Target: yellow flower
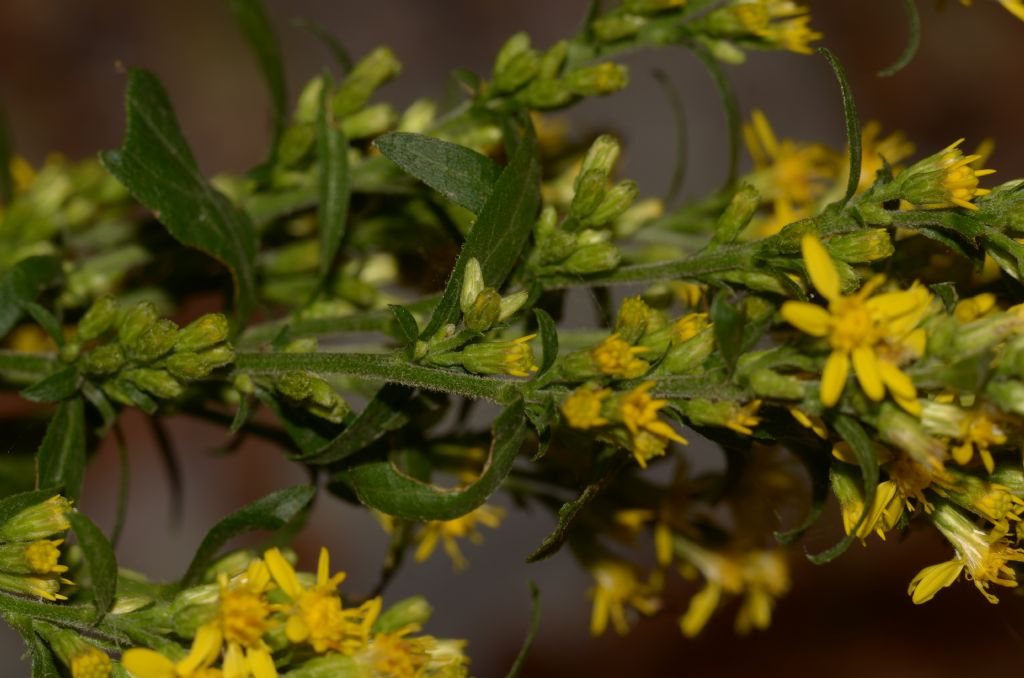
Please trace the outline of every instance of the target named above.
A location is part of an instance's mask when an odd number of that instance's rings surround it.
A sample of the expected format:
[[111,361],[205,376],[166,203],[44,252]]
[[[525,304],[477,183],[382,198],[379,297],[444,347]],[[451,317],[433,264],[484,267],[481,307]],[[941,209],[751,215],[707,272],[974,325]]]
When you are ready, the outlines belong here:
[[288,614],[285,630],[288,640],[295,644],[307,643],[319,654],[331,651],[351,655],[365,645],[368,640],[371,627],[379,612],[381,601],[376,597],[359,608],[344,609],[337,587],[347,577],[343,571],[330,576],[329,554],[326,548],[321,548],[315,584],[308,586],[302,585],[295,570],[278,549],[274,548],[265,552],[264,559],[272,577],[281,589],[290,599],[292,604]]
[[[898,495],[896,482],[889,480],[881,483],[877,486],[872,506],[870,511],[857,530],[856,535],[863,544],[867,537],[874,531],[881,539],[885,541],[885,533],[893,529],[898,522],[902,514],[904,506],[904,500]],[[864,502],[862,498],[840,502],[844,531],[849,535],[864,511]]]
[[815,236],[806,234],[802,241],[803,258],[812,284],[828,302],[828,310],[811,303],[792,301],[785,302],[780,309],[782,317],[797,329],[816,337],[828,337],[832,350],[822,373],[820,398],[823,405],[830,408],[838,401],[846,381],[851,361],[859,383],[865,394],[874,401],[882,401],[887,390],[903,405],[913,408],[916,404],[916,389],[909,377],[892,362],[879,358],[879,346],[891,332],[890,326],[903,319],[920,313],[924,298],[914,289],[870,296],[885,279],[878,275],[863,285],[859,291],[849,296],[841,295],[839,276],[831,257]]
[[392,632],[375,634],[364,650],[355,656],[356,662],[366,670],[368,675],[392,678],[417,678],[429,676],[463,676],[468,659],[463,652],[465,641],[441,641],[431,636],[410,636],[419,631],[419,624],[410,624]]
[[225,678],[243,678],[251,673],[256,678],[274,678],[278,675],[269,648],[263,639],[264,635],[274,627],[275,623],[270,615],[279,608],[266,599],[265,594],[272,586],[270,571],[262,560],[256,559],[251,562],[245,574],[231,580],[222,572],[218,580],[220,592],[217,613],[210,625],[215,627],[221,635],[225,648],[223,667]]
[[660,609],[661,601],[655,594],[660,588],[660,582],[654,574],[646,585],[640,582],[634,569],[627,564],[616,560],[604,559],[590,566],[590,571],[595,581],[595,586],[588,591],[588,595],[593,601],[590,629],[592,635],[598,636],[604,633],[610,620],[615,631],[622,636],[629,631],[629,623],[626,616],[627,605],[648,616],[652,615]]
[[528,342],[535,338],[537,334],[531,334],[509,341],[493,341],[471,344],[455,355],[466,370],[479,374],[504,374],[517,377],[527,377],[538,369],[535,363],[533,351]]
[[566,398],[561,407],[563,416],[570,427],[583,430],[591,428],[603,426],[609,423],[607,419],[601,416],[601,412],[604,400],[611,394],[611,389],[607,388],[599,389],[588,386],[581,386]]
[[806,144],[787,139],[778,140],[763,112],[755,108],[751,115],[751,122],[743,125],[743,135],[754,164],[754,173],[746,179],[756,188],[763,199],[774,202],[781,201],[795,209],[810,204],[823,194],[836,177],[840,161],[838,154],[821,144]]
[[954,316],[957,321],[962,324],[966,324],[986,316],[999,310],[996,306],[996,298],[994,294],[990,293],[983,293],[978,295],[960,300],[956,305],[954,312]]
[[424,524],[417,538],[419,544],[414,554],[416,562],[423,562],[431,556],[440,540],[445,551],[453,562],[454,567],[458,570],[464,569],[468,564],[459,547],[457,539],[468,538],[474,545],[483,541],[483,533],[477,528],[481,525],[494,529],[498,527],[505,513],[502,508],[484,505],[467,514],[453,520],[443,521],[430,521]]
[[638,377],[646,373],[650,366],[647,362],[635,356],[647,351],[647,347],[637,346],[632,346],[622,339],[618,333],[614,333],[604,340],[591,351],[591,355],[601,372],[617,378],[629,379]]
[[808,9],[790,0],[740,0],[728,8],[746,30],[760,37],[772,45],[801,54],[812,54],[809,43],[824,37],[821,33],[811,30],[809,24],[811,18]]
[[694,337],[708,326],[708,314],[704,313],[691,313],[677,319],[672,326],[672,343],[678,344],[686,341]]
[[975,404],[972,408],[963,408],[953,404],[946,404],[935,402],[928,402],[923,411],[922,422],[926,431],[960,440],[960,444],[953,446],[951,450],[953,458],[959,465],[965,465],[971,462],[976,451],[988,473],[994,470],[994,461],[989,446],[1006,444],[1008,437],[1000,423],[999,413],[992,407],[984,403]]
[[700,306],[705,299],[707,288],[705,284],[683,281],[672,281],[669,284],[672,291],[678,300],[685,306],[692,309]]
[[735,622],[736,631],[741,634],[745,634],[753,628],[763,630],[769,628],[774,602],[788,591],[790,584],[787,561],[781,550],[760,550],[747,553],[744,562],[743,573],[745,596]]
[[740,407],[735,409],[729,420],[725,423],[725,427],[737,433],[745,435],[753,435],[753,428],[760,424],[761,419],[755,416],[763,402],[759,399],[750,402]]
[[686,439],[681,436],[667,423],[658,418],[658,412],[668,404],[668,400],[652,399],[648,392],[656,384],[651,380],[640,385],[619,399],[618,412],[622,422],[633,436],[633,453],[642,468],[646,468],[647,459],[664,453],[666,442],[670,440],[687,445]]
[[879,139],[881,131],[881,123],[873,120],[866,123],[862,131],[862,144],[861,171],[858,184],[858,191],[867,190],[875,181],[877,172],[883,169],[885,162],[893,167],[901,161],[913,155],[915,149],[914,144],[907,140],[903,133],[899,131],[891,133],[886,137]]
[[[1004,8],[1020,20],[1024,21],[1024,1],[1020,0],[997,0]],[[974,0],[960,0],[961,4],[965,6],[970,6]]]
[[964,156],[958,146],[965,140],[961,138],[941,151],[913,165],[900,175],[896,183],[906,201],[922,209],[940,209],[957,206],[976,211],[980,208],[969,201],[992,192],[987,189],[978,188],[978,178],[996,172],[991,169],[977,169],[972,164],[982,157],[978,154]]
[[221,631],[214,625],[206,625],[199,628],[193,641],[189,654],[183,659],[176,662],[160,653],[146,648],[134,648],[126,650],[122,658],[123,666],[137,678],[221,678],[222,674],[221,669],[211,667],[219,657],[222,643]]
[[795,406],[786,407],[790,414],[801,426],[810,430],[820,438],[824,440],[828,438],[828,430],[823,419],[819,416],[807,414]]

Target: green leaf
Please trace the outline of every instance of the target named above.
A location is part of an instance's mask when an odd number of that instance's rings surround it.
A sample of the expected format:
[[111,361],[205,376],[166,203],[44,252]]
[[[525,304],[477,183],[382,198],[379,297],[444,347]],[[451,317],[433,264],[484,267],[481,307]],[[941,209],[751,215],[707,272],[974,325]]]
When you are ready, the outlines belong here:
[[479,214],[485,205],[502,173],[502,168],[484,155],[463,146],[420,134],[393,132],[378,137],[373,143],[381,153],[407,173],[418,179],[451,201],[468,209],[475,214]]
[[871,440],[858,422],[848,415],[840,414],[835,419],[834,428],[852,448],[860,468],[864,484],[864,508],[855,525],[851,527],[849,534],[836,545],[818,554],[807,554],[808,559],[813,563],[818,564],[827,563],[842,554],[855,541],[858,530],[871,511],[878,483],[879,466]]
[[304,509],[314,496],[316,491],[315,487],[307,485],[299,485],[276,491],[236,511],[220,521],[207,533],[196,552],[182,581],[182,585],[187,587],[197,582],[223,545],[229,540],[243,533],[255,530],[275,530],[284,526]]
[[59,489],[50,487],[20,493],[8,496],[0,499],[0,525],[4,524],[10,519],[28,507],[38,504],[47,500],[59,493]]
[[673,205],[680,194],[685,178],[687,165],[688,139],[685,110],[679,91],[673,84],[669,76],[663,70],[655,69],[652,74],[657,82],[661,87],[667,98],[673,115],[676,141],[676,146],[672,152],[674,157],[674,167],[663,202],[667,206]]
[[953,312],[958,302],[958,293],[955,284],[947,282],[929,285],[929,287],[939,298],[942,302],[945,310],[949,313]]
[[909,32],[907,43],[904,50],[894,63],[878,72],[878,77],[889,77],[897,73],[907,66],[914,57],[918,49],[920,40],[920,16],[914,0],[904,0],[903,3],[907,18]]
[[308,464],[324,465],[340,461],[363,449],[389,432],[396,430],[407,424],[410,419],[410,404],[413,400],[414,390],[398,384],[387,384],[380,389],[354,421],[338,436],[312,454],[297,457]]
[[116,559],[112,546],[100,529],[85,514],[78,512],[70,512],[68,518],[82,551],[85,565],[88,570],[93,598],[97,611],[97,619],[101,618],[109,609],[115,597],[118,573]]
[[0,106],[0,205],[7,205],[13,197],[13,182],[10,170],[10,161],[13,150],[13,146],[5,108],[1,103]]
[[744,317],[742,311],[731,303],[727,298],[725,293],[721,291],[715,295],[710,308],[710,318],[713,324],[713,330],[717,346],[730,372],[734,370],[742,347],[744,330]]
[[53,313],[44,307],[32,301],[27,301],[23,303],[23,308],[30,316],[47,334],[55,343],[59,347],[63,348],[65,343],[62,324]]
[[53,257],[32,257],[21,261],[0,277],[0,339],[6,336],[23,315],[25,304],[32,301],[61,275],[61,261]]
[[80,375],[76,366],[69,366],[48,376],[29,387],[20,391],[19,396],[34,402],[55,402],[67,399],[76,393],[81,383]]
[[609,482],[610,476],[605,476],[604,478],[587,486],[576,499],[564,503],[558,510],[558,522],[555,529],[541,544],[536,550],[527,557],[526,562],[531,563],[545,559],[553,555],[560,550],[566,539],[569,531],[582,509],[586,507],[600,492]]
[[205,181],[181,131],[167,93],[154,75],[142,69],[131,69],[126,94],[127,128],[120,150],[102,152],[101,159],[103,164],[168,230],[172,236],[185,245],[196,248],[215,258],[228,267],[234,280],[236,312],[241,320],[247,318],[257,302],[254,262],[258,245],[256,231],[246,215],[234,207],[227,198]]
[[475,257],[480,263],[485,285],[499,289],[515,265],[529,237],[540,202],[539,188],[540,172],[535,138],[532,128],[527,126],[525,136],[514,156],[497,181],[491,194],[482,208],[465,242],[441,299],[427,327],[421,336],[425,338],[433,336],[441,327],[459,319],[459,299],[464,270],[467,260]]
[[58,669],[51,651],[43,639],[33,632],[30,638],[26,636],[26,642],[29,646],[32,660],[31,673],[31,678],[60,678],[61,675]]
[[451,520],[466,514],[482,505],[492,493],[496,491],[508,473],[525,440],[527,430],[523,402],[518,400],[499,415],[494,423],[492,444],[488,462],[479,478],[470,485],[455,489],[443,489],[417,480],[403,473],[387,460],[377,460],[362,463],[340,472],[337,479],[351,486],[361,503],[390,515],[411,520]]
[[347,73],[351,70],[352,64],[352,59],[348,52],[338,40],[319,24],[313,21],[303,18],[298,18],[293,21],[293,25],[301,29],[307,30],[319,40],[330,53],[339,66],[343,74]]
[[289,437],[293,440],[301,452],[301,456],[314,454],[330,443],[333,434],[327,433],[333,425],[299,408],[290,406],[280,401],[273,394],[257,388],[257,396],[261,402],[275,413]]
[[348,142],[340,126],[334,119],[329,80],[325,75],[316,127],[317,154],[319,161],[319,197],[318,212],[320,251],[320,283],[327,279],[344,236],[350,201],[350,189],[348,159]]
[[729,150],[727,176],[723,188],[728,187],[735,183],[737,173],[740,149],[740,141],[742,124],[738,101],[727,76],[718,61],[707,48],[698,44],[694,44],[694,52],[706,68],[711,76],[724,109],[728,134]]
[[534,312],[537,320],[543,353],[542,361],[538,371],[534,376],[534,381],[538,380],[546,374],[556,362],[559,350],[559,342],[557,328],[554,321],[548,313],[542,309],[536,308]]
[[127,514],[130,485],[130,459],[127,448],[127,444],[121,427],[117,426],[115,430],[116,446],[118,455],[119,479],[114,524],[111,531],[111,544],[116,547],[122,534]]
[[391,304],[389,308],[394,316],[395,322],[397,329],[397,336],[403,344],[414,349],[419,336],[419,329],[418,324],[414,316],[405,308],[401,305]]
[[285,124],[287,101],[287,91],[285,73],[281,50],[265,8],[261,0],[228,0],[228,5],[245,39],[257,60],[271,98],[273,123],[271,151],[272,157],[276,152],[277,146]]
[[852,93],[842,65],[832,52],[823,47],[819,47],[816,51],[826,58],[832,68],[838,82],[843,103],[847,141],[849,152],[849,167],[847,187],[843,198],[838,202],[844,206],[855,193],[860,180],[862,151],[860,123]]
[[86,461],[86,436],[83,400],[79,397],[75,397],[60,404],[49,424],[37,454],[39,486],[44,487],[63,486],[65,496],[76,501],[80,495]]
[[514,662],[507,675],[507,678],[517,678],[520,674],[531,649],[539,628],[541,607],[540,606],[540,595],[539,590],[535,582],[530,581],[531,599],[531,617],[528,631],[521,648]]
[[788,530],[775,532],[774,536],[779,543],[784,545],[793,543],[800,539],[818,520],[823,512],[829,493],[829,457],[822,454],[820,449],[791,444],[787,446],[803,463],[811,478],[811,494],[809,510],[804,520],[797,526]]

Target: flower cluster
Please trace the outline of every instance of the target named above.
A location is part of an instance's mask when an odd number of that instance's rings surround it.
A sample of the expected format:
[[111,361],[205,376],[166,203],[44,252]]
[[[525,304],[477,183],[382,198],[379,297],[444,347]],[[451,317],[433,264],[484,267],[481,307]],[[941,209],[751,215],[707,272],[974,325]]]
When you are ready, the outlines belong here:
[[72,509],[67,499],[60,495],[56,495],[45,501],[26,507],[0,525],[0,589],[39,597],[50,601],[67,600],[60,592],[63,586],[73,584],[64,576],[69,568],[60,562],[64,534],[70,527],[67,515]]

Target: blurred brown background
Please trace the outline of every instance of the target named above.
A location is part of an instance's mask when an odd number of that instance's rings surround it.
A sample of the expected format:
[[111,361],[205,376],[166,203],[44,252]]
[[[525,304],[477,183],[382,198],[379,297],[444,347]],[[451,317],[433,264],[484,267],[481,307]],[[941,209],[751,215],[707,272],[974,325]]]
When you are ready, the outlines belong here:
[[[775,674],[857,676],[968,676],[1019,666],[1024,655],[1024,604],[1007,590],[999,607],[989,606],[970,584],[962,582],[921,608],[911,605],[905,586],[920,567],[950,557],[933,535],[916,534],[902,542],[856,546],[836,563],[816,568],[794,557],[794,591],[779,604],[771,631],[739,640],[731,631],[734,606],[721,611],[698,641],[684,641],[674,623],[693,590],[674,590],[665,614],[641,622],[629,638],[587,636],[589,581],[566,555],[530,567],[521,562],[553,526],[548,515],[514,515],[480,547],[467,547],[470,570],[456,575],[440,553],[424,565],[404,568],[388,592],[388,600],[425,592],[438,610],[428,629],[437,635],[468,638],[475,676],[503,676],[525,634],[529,607],[527,579],[536,579],[542,591],[543,624],[525,675],[655,676]],[[169,2],[5,0],[0,5],[0,97],[8,111],[18,150],[36,164],[52,149],[76,158],[119,145],[123,129],[121,64],[149,67],[164,80],[203,170],[208,173],[245,170],[264,157],[269,106],[257,71],[222,2],[195,0]],[[954,3],[943,13],[922,2],[923,41],[913,65],[892,79],[875,78],[903,49],[906,30],[900,3],[889,0],[812,1],[816,26],[846,66],[863,120],[878,118],[887,130],[904,129],[925,154],[966,135],[968,149],[987,135],[998,140],[991,162],[1001,180],[1024,175],[1024,87],[1024,26],[992,1],[978,0],[970,11]],[[382,94],[400,106],[423,94],[441,95],[450,69],[463,66],[484,74],[505,36],[527,29],[540,47],[572,32],[585,11],[585,0],[490,2],[470,0],[268,1],[286,57],[292,93],[326,64],[329,58],[315,39],[290,24],[299,15],[320,22],[357,57],[381,42],[392,46],[406,65],[402,77]],[[210,453],[226,442],[222,430],[184,419],[171,421],[171,434],[186,474],[183,527],[169,533],[169,495],[152,438],[141,417],[128,414],[132,467],[132,504],[119,555],[123,566],[165,579],[180,576],[205,529],[231,510],[285,484],[304,482],[304,474],[275,449],[251,443],[229,458]],[[658,196],[668,184],[674,144],[672,116],[649,71],[665,69],[682,92],[690,125],[688,196],[716,187],[724,172],[725,132],[717,96],[701,65],[681,49],[628,56],[634,77],[628,93],[584,104],[568,114],[577,130],[615,130],[628,144],[622,174],[638,180],[644,193]],[[786,54],[754,54],[747,65],[729,70],[746,114],[754,106],[764,109],[780,135],[843,145],[841,107],[833,76],[822,59]],[[372,588],[387,541],[369,515],[324,496],[296,548],[309,568],[321,543],[330,547],[336,567],[349,571],[348,590],[361,593]],[[107,443],[89,470],[82,508],[104,526],[112,524],[117,465],[115,449]],[[0,675],[28,675],[17,637],[0,624]],[[806,542],[812,552],[832,544],[839,517],[829,512]],[[18,445],[3,434],[5,450]]]

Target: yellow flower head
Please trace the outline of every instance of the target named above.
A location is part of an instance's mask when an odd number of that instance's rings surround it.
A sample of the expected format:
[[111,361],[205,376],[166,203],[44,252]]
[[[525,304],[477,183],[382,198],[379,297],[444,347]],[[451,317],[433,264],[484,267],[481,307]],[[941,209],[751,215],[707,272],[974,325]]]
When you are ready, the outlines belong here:
[[838,154],[822,145],[799,143],[790,139],[777,139],[763,111],[755,109],[751,115],[751,122],[743,125],[743,135],[754,164],[754,173],[746,179],[756,188],[763,199],[774,202],[781,201],[795,209],[808,205],[820,197],[836,178],[841,161]]
[[[1024,21],[1024,0],[997,0],[1004,8],[1020,20]],[[965,6],[970,6],[974,0],[960,0],[961,4]]]
[[112,664],[108,655],[98,648],[91,646],[71,657],[69,667],[72,678],[106,678],[111,675]]
[[595,581],[595,586],[588,591],[588,595],[593,601],[590,629],[593,636],[602,635],[607,628],[609,619],[617,634],[624,635],[630,630],[626,614],[627,605],[648,616],[660,610],[661,602],[656,594],[660,587],[660,581],[654,576],[645,584],[640,582],[635,570],[628,564],[615,560],[606,559],[597,562],[590,567],[590,571]]
[[703,302],[706,296],[707,288],[705,284],[683,281],[674,281],[669,283],[672,291],[678,300],[686,307],[692,309],[698,308]]
[[652,398],[648,393],[656,383],[648,380],[620,398],[618,402],[618,413],[621,421],[632,435],[634,455],[641,467],[645,468],[648,459],[663,454],[669,440],[687,445],[686,439],[681,436],[667,423],[658,418],[658,412],[668,404],[667,400]]
[[221,678],[222,674],[221,670],[212,666],[219,657],[222,643],[221,633],[217,626],[208,624],[199,628],[193,641],[189,654],[183,659],[176,662],[162,654],[147,648],[134,648],[126,650],[122,658],[122,663],[128,671],[139,678]]
[[601,414],[604,401],[611,393],[611,389],[607,388],[599,389],[585,385],[578,388],[566,398],[561,407],[561,411],[566,422],[570,427],[583,430],[591,428],[603,426],[609,423]]
[[684,342],[694,337],[709,325],[707,313],[691,313],[681,317],[674,322],[672,326],[672,343],[676,344]]
[[618,333],[614,333],[604,340],[591,351],[591,356],[602,373],[618,378],[629,379],[638,377],[647,372],[650,366],[647,362],[636,357],[639,354],[646,352],[648,348],[641,346],[632,346],[621,338]]
[[895,169],[896,164],[912,155],[915,150],[914,144],[907,140],[903,132],[894,132],[880,139],[881,126],[879,122],[873,120],[866,123],[862,131],[862,144],[861,171],[858,184],[858,191],[866,190],[874,183],[878,171],[883,169],[885,162]]
[[810,43],[823,37],[821,33],[811,30],[809,23],[811,18],[807,8],[789,0],[740,0],[728,8],[741,26],[748,32],[758,36],[773,46],[803,54],[812,54]]
[[358,665],[367,671],[366,675],[394,678],[418,678],[428,676],[449,676],[453,678],[466,675],[465,671],[469,661],[464,652],[465,641],[439,640],[431,636],[411,636],[420,630],[418,624],[409,624],[395,631],[375,634],[365,649],[354,657]]
[[737,433],[745,435],[753,435],[753,428],[759,425],[761,420],[756,414],[759,410],[762,403],[761,399],[756,399],[749,402],[742,406],[735,409],[729,420],[725,423],[725,427]]
[[851,361],[859,383],[865,394],[874,401],[882,401],[887,389],[905,407],[916,408],[916,389],[908,376],[894,363],[879,356],[879,351],[885,348],[883,343],[894,334],[894,328],[904,329],[900,323],[908,317],[919,317],[924,303],[930,303],[930,298],[912,290],[872,295],[884,279],[879,275],[865,283],[854,295],[841,295],[839,275],[829,254],[814,235],[805,235],[802,241],[803,258],[812,284],[828,303],[828,309],[807,302],[786,301],[779,310],[783,318],[799,330],[816,337],[827,337],[832,350],[823,370],[820,395],[822,404],[829,408],[837,402],[845,384]]
[[962,324],[966,324],[986,316],[999,310],[996,306],[996,298],[994,294],[990,293],[983,293],[978,295],[960,300],[956,305],[954,312],[954,316],[957,321]]
[[440,540],[445,551],[453,562],[454,567],[458,570],[464,569],[468,564],[459,547],[457,539],[468,538],[473,544],[480,544],[484,537],[478,526],[485,526],[493,529],[498,527],[505,513],[502,508],[484,505],[467,514],[452,520],[426,522],[417,537],[419,544],[414,555],[416,562],[423,562],[431,556]]
[[68,567],[58,563],[60,556],[59,546],[63,543],[63,539],[56,540],[39,540],[31,542],[25,547],[25,558],[32,572],[36,574],[61,574],[67,571]]
[[221,573],[218,580],[220,590],[217,613],[210,625],[218,629],[225,647],[223,665],[226,676],[248,675],[247,671],[257,678],[275,678],[277,674],[269,648],[262,637],[277,624],[271,616],[280,607],[269,602],[265,595],[273,586],[269,569],[262,560],[256,559],[249,564],[245,574],[230,580],[226,573]]
[[965,139],[960,139],[938,153],[916,163],[901,174],[897,181],[903,198],[913,205],[925,209],[939,209],[957,206],[976,211],[978,207],[969,201],[992,192],[987,189],[978,188],[978,178],[996,172],[991,169],[977,169],[972,164],[982,157],[978,154],[964,156],[958,147]]
[[533,351],[529,343],[537,334],[531,334],[509,341],[490,341],[472,344],[463,349],[460,355],[461,362],[466,370],[479,374],[501,374],[518,377],[527,377],[538,369],[535,363]]

